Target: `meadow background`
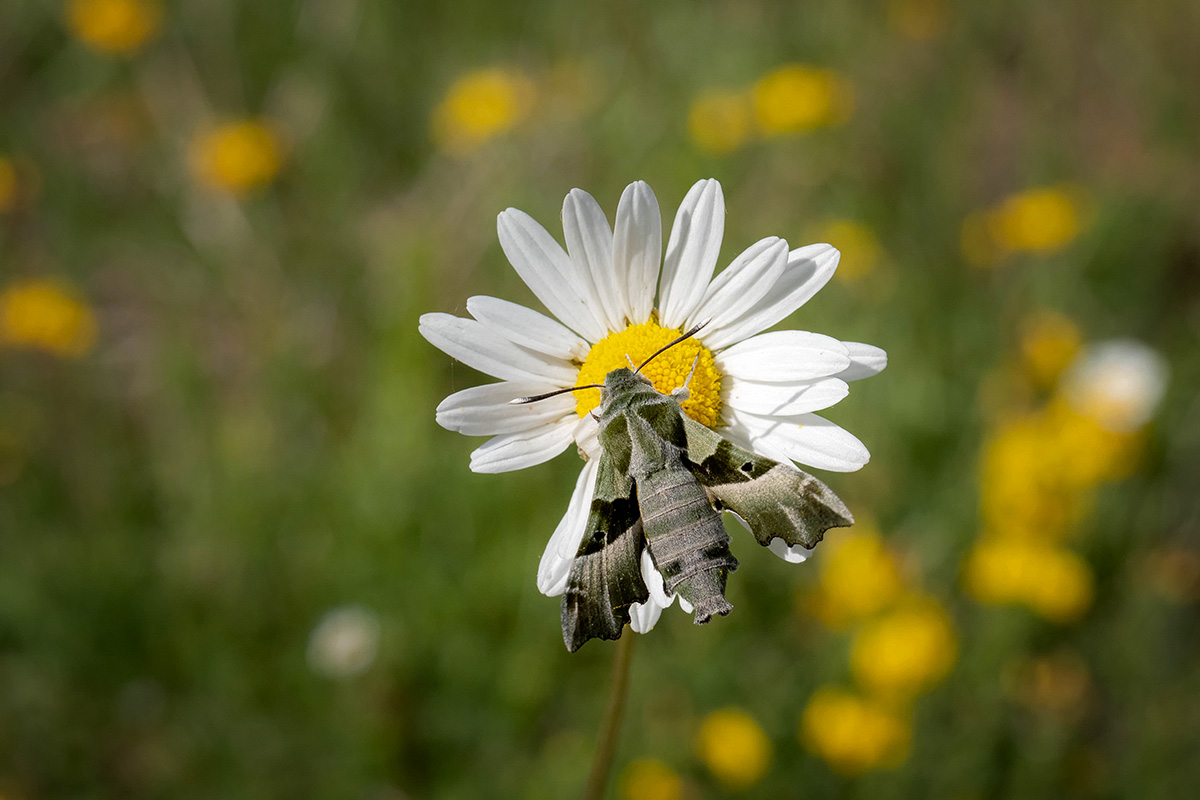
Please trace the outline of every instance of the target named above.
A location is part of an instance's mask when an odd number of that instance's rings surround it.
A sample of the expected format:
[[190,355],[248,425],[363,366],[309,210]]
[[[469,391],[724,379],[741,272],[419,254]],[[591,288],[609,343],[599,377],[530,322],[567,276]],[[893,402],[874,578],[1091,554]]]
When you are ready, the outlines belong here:
[[[432,411],[443,396],[482,380],[417,336],[417,316],[432,310],[463,314],[470,294],[536,303],[500,253],[494,215],[514,205],[556,234],[563,195],[582,186],[612,215],[626,183],[648,180],[669,223],[688,186],[706,176],[722,181],[728,213],[722,263],[762,236],[834,243],[844,254],[835,280],[784,324],[885,347],[891,365],[827,414],[869,446],[873,461],[858,474],[822,474],[861,519],[802,565],[785,564],[734,530],[733,615],[701,628],[673,608],[636,646],[631,699],[611,796],[637,800],[735,797],[1180,798],[1200,786],[1200,348],[1200,5],[1188,2],[872,2],[438,3],[373,0],[7,1],[0,24],[0,798],[564,798],[580,792],[604,704],[613,645],[597,641],[570,656],[559,639],[558,602],[535,591],[536,563],[576,480],[575,454],[511,475],[472,475],[467,454],[481,443],[437,428]],[[1140,341],[1105,362],[1104,340]]]

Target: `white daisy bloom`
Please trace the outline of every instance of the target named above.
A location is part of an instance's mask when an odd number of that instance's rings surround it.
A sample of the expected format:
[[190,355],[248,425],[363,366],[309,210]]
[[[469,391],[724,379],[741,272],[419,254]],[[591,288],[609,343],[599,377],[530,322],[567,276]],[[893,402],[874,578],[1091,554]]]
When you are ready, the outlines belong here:
[[1072,363],[1063,379],[1063,390],[1067,399],[1077,411],[1094,419],[1102,428],[1117,433],[1127,433],[1137,430],[1149,422],[1166,390],[1169,372],[1167,363],[1163,356],[1142,342],[1132,339],[1115,339],[1092,344]]
[[325,614],[311,632],[308,643],[307,654],[309,663],[313,670],[328,677],[340,679],[353,677],[365,671],[374,661],[377,653],[380,635],[380,621],[373,611],[360,606],[352,605],[332,609]]
[[[466,306],[473,320],[436,312],[420,317],[420,333],[441,351],[502,382],[465,389],[446,398],[437,408],[437,422],[451,431],[493,437],[471,454],[472,471],[503,472],[541,464],[575,443],[587,459],[566,510],[540,561],[537,588],[549,596],[562,594],[585,527],[597,475],[598,425],[589,412],[599,404],[600,391],[592,389],[513,406],[509,401],[578,385],[601,383],[609,371],[641,361],[697,323],[708,323],[696,336],[656,358],[642,373],[664,394],[682,385],[696,363],[684,412],[732,440],[771,459],[840,472],[855,471],[868,462],[869,452],[855,436],[817,414],[848,395],[848,383],[880,373],[888,362],[883,349],[793,329],[763,333],[805,304],[832,277],[841,254],[827,243],[790,250],[785,240],[771,236],[750,246],[714,277],[724,228],[724,199],[717,180],[699,180],[683,198],[663,254],[660,210],[654,192],[641,180],[626,187],[618,205],[614,230],[593,196],[576,188],[565,198],[562,215],[566,250],[532,217],[512,207],[498,215],[500,245],[514,268],[556,320],[523,306],[487,296],[470,297]],[[647,632],[674,598],[664,592],[662,577],[644,551],[641,565],[651,599],[633,606],[631,628]],[[810,552],[776,538],[769,549],[787,561],[802,562]]]

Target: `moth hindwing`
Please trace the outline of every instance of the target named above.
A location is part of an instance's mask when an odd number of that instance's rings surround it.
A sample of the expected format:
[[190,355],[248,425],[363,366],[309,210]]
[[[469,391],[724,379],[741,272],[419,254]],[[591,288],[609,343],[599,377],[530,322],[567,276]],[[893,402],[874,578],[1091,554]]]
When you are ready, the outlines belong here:
[[733,609],[723,595],[728,574],[737,568],[719,512],[729,509],[744,519],[764,547],[777,536],[790,545],[815,546],[828,528],[853,524],[853,519],[843,503],[823,483],[792,466],[754,454],[686,416],[675,397],[659,393],[644,376],[623,367],[607,374],[598,411],[600,455],[596,488],[580,547],[572,564],[562,604],[563,640],[572,653],[590,638],[618,639],[630,617],[632,603],[645,603],[650,596],[641,571],[641,552],[647,551],[669,594],[678,594],[693,605],[697,625]]

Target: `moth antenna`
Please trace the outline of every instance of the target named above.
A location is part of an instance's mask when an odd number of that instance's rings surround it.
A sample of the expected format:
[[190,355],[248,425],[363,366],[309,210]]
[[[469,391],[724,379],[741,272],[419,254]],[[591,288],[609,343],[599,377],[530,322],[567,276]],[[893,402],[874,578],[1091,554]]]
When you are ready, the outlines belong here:
[[686,402],[690,397],[689,386],[699,360],[700,353],[697,352],[688,375],[683,385],[674,389],[670,392],[670,396],[674,398],[681,403]]
[[699,360],[700,354],[701,353],[697,352],[687,378],[686,378],[682,388],[686,390],[689,387]]
[[566,393],[581,390],[594,388],[601,389],[603,385],[595,384],[589,385],[570,387],[546,393],[540,395],[513,399],[509,401],[510,405],[528,404]]
[[640,368],[636,368],[631,359],[628,353],[626,352],[625,357],[631,369],[635,369],[635,372],[641,369]]
[[639,373],[647,364],[667,350],[676,345],[692,337],[709,324],[712,320],[707,320],[694,326],[686,332],[677,338],[661,348],[644,361],[634,372]]

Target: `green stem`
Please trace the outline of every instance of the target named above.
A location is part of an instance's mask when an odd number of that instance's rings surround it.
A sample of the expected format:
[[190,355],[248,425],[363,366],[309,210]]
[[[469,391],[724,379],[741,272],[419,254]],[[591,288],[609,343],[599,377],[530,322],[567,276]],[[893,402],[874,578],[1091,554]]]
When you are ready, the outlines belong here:
[[583,800],[601,800],[605,792],[617,743],[626,703],[633,646],[635,635],[633,631],[626,628],[618,641],[613,668],[608,701]]

